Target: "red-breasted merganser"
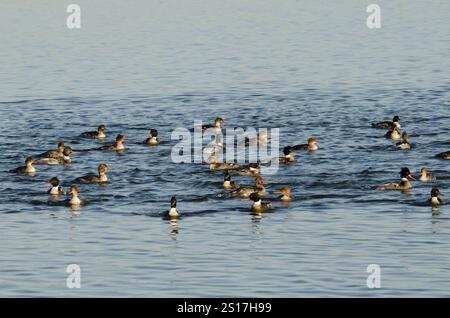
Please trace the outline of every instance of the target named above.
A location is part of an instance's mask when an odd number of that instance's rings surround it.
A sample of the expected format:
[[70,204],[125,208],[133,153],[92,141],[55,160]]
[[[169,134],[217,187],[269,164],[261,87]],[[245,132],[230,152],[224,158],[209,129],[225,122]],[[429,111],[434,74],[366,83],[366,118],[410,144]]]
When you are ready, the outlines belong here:
[[255,186],[253,187],[240,187],[230,192],[233,194],[236,194],[244,198],[245,198],[249,197],[252,193],[256,192],[260,194],[261,195],[265,195],[266,191],[264,185],[264,181],[261,176],[257,176],[255,179]]
[[170,218],[178,218],[180,214],[177,209],[176,207],[177,203],[176,196],[172,196],[171,201],[171,207],[166,213],[166,215]]
[[221,153],[223,150],[223,145],[221,139],[221,134],[217,134],[215,139],[215,143],[211,143],[208,145],[203,149],[203,153],[206,155],[211,155],[213,156],[217,154],[217,153]]
[[222,118],[218,117],[215,120],[214,125],[208,125],[210,124],[202,125],[202,129],[203,131],[207,129],[214,128],[215,128],[216,132],[221,132],[221,127],[224,123],[224,120]]
[[116,137],[115,143],[103,146],[97,149],[101,150],[120,151],[125,150],[124,142],[128,139],[126,137],[120,134]]
[[50,165],[65,164],[69,164],[72,162],[70,156],[73,153],[75,153],[72,149],[71,147],[65,147],[64,151],[62,156],[58,158],[43,158],[35,160],[35,164],[46,164]]
[[57,177],[53,177],[49,182],[51,184],[51,188],[48,190],[48,194],[56,196],[61,195],[66,195],[66,191],[60,186],[60,181]]
[[258,135],[258,137],[256,138],[250,138],[246,137],[240,144],[244,143],[247,146],[260,145],[264,146],[268,144],[269,136],[267,132],[268,131],[261,131]]
[[291,190],[288,186],[283,186],[279,191],[275,191],[272,193],[276,194],[280,194],[280,196],[278,198],[279,200],[284,201],[291,201],[292,199],[291,194]]
[[146,144],[151,145],[158,145],[159,143],[158,138],[157,140],[158,132],[156,129],[151,129],[149,133],[148,137],[145,142]]
[[290,148],[294,151],[304,150],[313,151],[319,150],[317,144],[318,142],[316,138],[309,138],[306,144],[295,145]]
[[272,159],[272,161],[285,164],[291,163],[295,161],[293,154],[292,147],[288,146],[285,146],[283,150],[284,157],[277,157]]
[[106,126],[104,125],[99,125],[97,131],[95,131],[85,132],[80,135],[83,137],[93,139],[105,139],[106,137],[106,133],[105,135],[106,130]]
[[425,182],[431,182],[436,180],[436,177],[432,176],[431,174],[427,174],[427,170],[426,167],[422,167],[421,170],[421,175],[419,179],[420,181]]
[[230,171],[230,174],[235,175],[245,176],[249,176],[256,177],[260,175],[260,170],[261,164],[259,161],[255,163],[250,163],[248,166],[244,167],[238,167],[235,169]]
[[213,156],[212,156],[208,159],[210,159],[210,164],[209,168],[211,171],[220,170],[237,169],[239,166],[234,163],[218,162],[217,161],[217,157]]
[[450,160],[450,151],[445,151],[447,152],[443,152],[436,155],[436,157],[443,159]]
[[409,142],[409,136],[407,132],[405,131],[401,134],[402,141],[397,143],[396,146],[397,147],[404,150],[411,149],[411,144]]
[[35,157],[40,158],[53,158],[58,159],[62,157],[64,152],[65,147],[64,142],[60,142],[59,141],[57,150],[50,150],[43,153]]
[[441,193],[437,187],[433,187],[431,191],[431,198],[429,199],[429,203],[434,207],[438,206],[442,204],[443,204],[443,202],[441,198],[439,197]]
[[408,168],[402,168],[400,174],[401,178],[401,182],[399,183],[388,183],[380,186],[372,187],[372,189],[379,190],[407,190],[412,188],[412,186],[408,179],[409,178],[413,180],[416,180],[414,176],[413,176]]
[[260,195],[256,192],[252,193],[251,193],[249,197],[253,202],[252,206],[252,210],[255,212],[260,212],[273,208],[273,205],[269,202],[262,202],[261,199]]
[[78,189],[76,185],[72,185],[69,194],[73,197],[68,201],[68,205],[72,206],[72,207],[76,206],[75,207],[86,204],[86,201],[82,200],[78,197]]
[[11,171],[14,172],[22,174],[27,174],[31,175],[36,173],[36,169],[33,166],[34,160],[32,157],[28,157],[25,161],[25,166],[21,166]]
[[401,136],[399,129],[396,127],[392,127],[385,135],[386,138],[394,140],[398,140],[402,137]]
[[387,121],[375,123],[372,123],[372,127],[375,128],[392,129],[390,128],[396,127],[399,129],[401,128],[399,116],[394,116],[392,121]]
[[78,178],[73,181],[73,183],[87,184],[90,183],[104,183],[108,182],[108,177],[107,179],[106,172],[108,171],[108,167],[107,165],[102,163],[98,167],[98,175],[88,175],[81,177]]
[[239,188],[239,184],[236,183],[231,180],[231,176],[228,171],[226,171],[224,176],[224,180],[223,185],[224,189],[228,190],[232,189],[236,189]]

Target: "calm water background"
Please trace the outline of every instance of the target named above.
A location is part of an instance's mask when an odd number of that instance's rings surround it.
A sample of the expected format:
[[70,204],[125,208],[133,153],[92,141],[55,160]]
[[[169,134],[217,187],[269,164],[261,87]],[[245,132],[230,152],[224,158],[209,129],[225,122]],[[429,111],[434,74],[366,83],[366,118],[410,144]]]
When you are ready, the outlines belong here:
[[[326,296],[450,296],[450,206],[439,207],[440,215],[432,216],[430,207],[422,204],[428,199],[431,185],[416,183],[409,193],[369,191],[371,185],[397,180],[400,167],[407,166],[417,174],[423,164],[441,178],[437,183],[447,199],[450,194],[450,162],[434,159],[433,154],[450,149],[450,29],[448,1],[375,1],[382,7],[382,30],[367,29],[365,7],[372,2],[358,1],[240,1],[127,1],[76,1],[82,8],[82,30],[68,30],[65,25],[67,1],[2,0],[0,4],[0,199],[0,296],[131,296],[154,297],[185,296],[284,296],[303,297]],[[299,154],[295,165],[281,168],[277,175],[266,177],[270,192],[286,184],[293,186],[295,199],[288,209],[276,203],[276,209],[257,220],[249,213],[249,202],[225,197],[221,187],[222,173],[210,173],[205,165],[171,163],[171,131],[177,127],[191,127],[195,118],[210,122],[217,116],[224,117],[228,126],[281,128],[281,145],[304,142],[310,135],[319,138],[321,150],[313,154]],[[90,152],[76,155],[71,166],[39,166],[36,177],[17,176],[6,172],[22,164],[25,157],[54,147],[60,139],[80,150],[98,146],[98,142],[76,138],[82,131],[91,130],[101,123],[108,124],[108,142],[119,132],[129,136],[128,149],[125,154]],[[112,167],[108,186],[80,186],[80,196],[90,202],[73,217],[65,206],[47,206],[46,181],[56,175],[67,185],[73,178],[94,170],[101,161]],[[410,151],[398,151],[383,136],[384,131],[369,128],[372,120],[389,119],[399,114],[415,148]],[[178,232],[157,214],[167,209],[172,194],[176,194],[184,217],[178,221]],[[366,288],[366,265],[374,263],[382,267],[382,289],[375,290]],[[66,289],[66,265],[73,263],[81,265],[82,289]],[[157,128],[166,144],[151,148],[140,144],[150,128]]]

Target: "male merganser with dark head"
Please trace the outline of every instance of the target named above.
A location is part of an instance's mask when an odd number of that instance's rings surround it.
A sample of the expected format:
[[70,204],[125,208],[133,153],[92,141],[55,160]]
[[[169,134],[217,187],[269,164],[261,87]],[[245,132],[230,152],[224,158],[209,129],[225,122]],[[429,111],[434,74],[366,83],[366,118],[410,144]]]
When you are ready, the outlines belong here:
[[404,150],[411,149],[411,144],[409,142],[409,136],[407,132],[405,131],[401,134],[402,141],[397,143],[396,146],[397,147]]
[[293,146],[290,148],[294,151],[304,150],[313,151],[317,150],[318,148],[317,144],[318,142],[316,138],[309,138],[307,144],[302,144]]
[[283,186],[279,191],[275,191],[272,193],[276,194],[280,194],[280,196],[278,198],[279,200],[284,201],[291,201],[292,199],[291,194],[291,190],[288,186]]
[[120,151],[125,150],[124,142],[128,139],[126,137],[120,134],[116,137],[115,143],[113,144],[106,145],[99,148],[97,149],[102,150],[111,150]]
[[231,181],[231,176],[228,171],[226,171],[224,177],[223,187],[227,190],[239,188],[239,184],[235,183],[236,182]]
[[283,150],[283,154],[286,156],[282,157],[274,158],[273,161],[280,163],[286,164],[294,162],[295,160],[293,156],[293,154],[292,147],[288,146],[285,146]]
[[11,171],[14,172],[23,174],[27,174],[31,175],[36,173],[36,169],[33,166],[34,160],[32,157],[28,157],[25,161],[25,166],[22,166],[17,168]]
[[58,178],[57,177],[53,177],[49,182],[51,184],[51,188],[48,190],[48,194],[56,196],[61,195],[65,195],[66,193],[66,191],[60,186],[60,182]]
[[108,167],[107,165],[102,163],[98,167],[98,175],[88,175],[81,177],[78,178],[73,181],[73,183],[79,183],[83,184],[94,183],[104,183],[108,182],[108,177],[107,179],[106,172],[108,171]]
[[431,191],[431,198],[429,199],[429,203],[434,207],[441,205],[443,202],[441,198],[438,196],[440,196],[440,192],[438,188],[437,187],[433,187]]
[[78,207],[78,206],[86,204],[86,201],[82,200],[78,197],[78,190],[77,186],[73,184],[71,187],[69,194],[73,197],[68,201],[68,205],[69,205],[72,207]]
[[64,142],[63,143],[62,141],[58,143],[58,147],[57,150],[50,150],[43,153],[35,157],[40,158],[53,158],[58,159],[62,157],[64,152],[65,147]]
[[436,155],[436,157],[443,159],[450,160],[450,151],[446,151]]
[[230,174],[234,175],[247,176],[251,176],[255,177],[259,176],[260,172],[261,163],[259,161],[255,163],[251,163],[246,167],[238,167],[235,169],[230,171]]
[[400,174],[401,178],[401,182],[399,183],[388,183],[380,186],[372,187],[372,189],[381,190],[407,190],[412,188],[412,186],[408,179],[409,178],[413,180],[416,180],[414,176],[411,173],[409,169],[405,167],[406,168],[402,168]]
[[255,192],[255,193],[250,194],[249,198],[253,201],[252,208],[253,211],[256,212],[261,212],[265,210],[273,208],[272,204],[269,202],[262,202],[259,194]]
[[390,129],[394,127],[396,127],[399,129],[401,128],[399,116],[394,116],[392,121],[387,121],[376,123],[372,123],[372,127],[377,128]]
[[177,203],[176,196],[172,196],[171,201],[171,208],[166,213],[169,218],[178,218],[180,214],[177,209],[176,207]]
[[97,131],[84,132],[81,136],[86,138],[95,139],[102,139],[106,138],[105,131],[106,133],[106,126],[104,125],[99,125]]
[[431,174],[427,174],[427,170],[426,167],[422,167],[421,170],[421,175],[419,179],[420,181],[425,182],[431,182],[436,180],[436,177],[432,176]]
[[208,125],[210,124],[204,125],[202,125],[202,129],[203,131],[207,129],[214,128],[215,128],[216,132],[221,132],[221,126],[223,125],[224,121],[222,118],[218,117],[215,120],[214,125]]
[[388,132],[385,135],[385,137],[393,140],[398,140],[402,137],[401,136],[400,132],[398,128],[394,126],[395,127],[390,128]]
[[158,131],[155,129],[151,129],[149,133],[148,137],[145,142],[146,144],[151,145],[158,145],[159,143],[158,139],[157,141]]
[[255,179],[255,186],[253,187],[240,187],[230,193],[235,194],[236,194],[244,198],[245,198],[249,197],[252,193],[256,192],[260,194],[261,195],[265,195],[266,191],[264,185],[264,181],[261,176],[257,176]]

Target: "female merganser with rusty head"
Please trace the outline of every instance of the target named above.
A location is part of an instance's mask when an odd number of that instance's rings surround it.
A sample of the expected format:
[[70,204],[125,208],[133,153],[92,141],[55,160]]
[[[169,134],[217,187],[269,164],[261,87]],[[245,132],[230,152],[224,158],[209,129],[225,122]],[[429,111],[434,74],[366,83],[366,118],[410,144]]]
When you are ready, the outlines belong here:
[[273,205],[269,202],[262,202],[259,194],[255,192],[255,193],[250,194],[249,198],[253,201],[252,208],[253,211],[256,212],[261,212],[265,210],[273,208]]
[[78,197],[78,189],[76,185],[72,185],[69,194],[73,197],[68,201],[68,205],[77,207],[78,206],[86,204],[86,201],[82,200]]
[[252,193],[256,192],[260,194],[261,195],[266,195],[266,191],[264,185],[264,181],[261,176],[257,176],[255,179],[255,186],[253,187],[240,187],[235,190],[231,191],[232,194],[236,194],[242,197],[242,198],[246,198],[250,196]]
[[318,142],[316,138],[309,138],[307,144],[302,144],[293,146],[290,148],[294,151],[305,150],[311,151],[315,151],[318,150],[317,142],[318,144]]
[[284,157],[280,157],[272,159],[274,161],[280,163],[286,164],[294,162],[295,160],[293,156],[293,152],[292,147],[288,146],[285,146],[283,150]]
[[95,131],[85,132],[80,135],[83,137],[93,139],[102,139],[106,138],[106,133],[105,135],[106,130],[106,126],[104,125],[99,125],[97,131]]
[[171,201],[171,207],[166,213],[166,215],[170,218],[178,218],[180,214],[177,209],[176,207],[177,203],[176,196],[172,196]]
[[446,151],[436,155],[436,157],[443,159],[450,160],[450,151]]
[[280,196],[278,198],[279,200],[284,201],[291,201],[292,199],[291,194],[291,190],[288,186],[283,186],[279,191],[275,191],[272,193],[276,194],[280,194]]
[[53,158],[58,159],[62,157],[64,152],[65,147],[64,142],[63,143],[62,141],[58,143],[58,147],[57,150],[50,150],[43,153],[35,157],[40,158]]
[[116,137],[115,143],[113,144],[106,145],[99,148],[97,149],[102,150],[108,150],[123,151],[125,148],[124,143],[127,139],[126,137],[120,134]]
[[409,178],[413,180],[416,180],[414,176],[411,173],[409,169],[405,167],[406,168],[402,168],[400,174],[401,178],[401,182],[399,183],[388,183],[380,186],[372,187],[372,189],[379,190],[407,190],[412,188],[412,186],[408,179]]
[[217,161],[217,157],[215,156],[211,156],[210,159],[210,164],[209,168],[211,171],[220,170],[224,170],[235,169],[239,167],[239,166],[234,163],[218,162]]
[[436,177],[432,176],[432,175],[427,173],[427,171],[426,167],[422,167],[421,170],[421,175],[419,179],[420,181],[425,182],[431,182],[436,180]]
[[155,129],[151,129],[149,133],[148,137],[145,142],[146,144],[151,145],[158,145],[159,143],[158,139],[157,141],[158,131]]
[[221,132],[221,127],[224,123],[224,120],[222,118],[218,117],[215,120],[214,125],[208,125],[210,124],[204,125],[202,125],[202,131],[204,131],[208,129],[214,128],[217,133],[220,132]]
[[387,121],[375,123],[372,123],[372,127],[375,128],[392,129],[390,128],[396,127],[399,129],[401,128],[399,116],[394,116],[392,121]]
[[391,128],[390,128],[388,132],[385,135],[386,138],[394,140],[399,140],[401,137],[401,135],[399,130],[400,129],[395,126]]
[[56,196],[61,195],[65,195],[66,193],[66,191],[60,186],[60,182],[58,178],[57,177],[53,177],[49,182],[51,184],[51,188],[48,190],[48,194]]
[[107,165],[102,163],[98,167],[98,175],[88,175],[81,177],[78,178],[73,181],[73,183],[87,184],[92,183],[104,183],[108,182],[108,177],[107,179],[106,172],[108,171],[108,167]]
[[434,207],[438,206],[442,204],[443,204],[443,202],[441,198],[438,196],[440,196],[440,192],[438,188],[437,187],[433,187],[431,191],[431,198],[429,199],[429,203]]
[[224,177],[223,187],[227,190],[239,188],[239,184],[236,183],[231,180],[231,176],[228,171],[226,171]]
[[31,175],[36,173],[36,169],[33,166],[34,160],[32,157],[28,157],[25,161],[25,166],[22,166],[15,169],[10,172],[13,172],[23,174],[27,174]]
[[409,142],[409,136],[407,132],[405,131],[401,134],[402,141],[397,143],[396,146],[397,147],[404,150],[411,149],[411,144]]

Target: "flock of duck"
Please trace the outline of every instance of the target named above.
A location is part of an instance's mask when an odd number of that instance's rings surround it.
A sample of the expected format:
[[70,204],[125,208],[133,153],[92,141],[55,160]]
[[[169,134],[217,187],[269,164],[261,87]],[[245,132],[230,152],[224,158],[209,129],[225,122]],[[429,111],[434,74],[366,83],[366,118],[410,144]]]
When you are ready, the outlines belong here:
[[[264,179],[259,171],[263,163],[259,161],[241,167],[235,163],[217,162],[216,154],[223,151],[223,146],[220,139],[224,122],[223,118],[216,118],[213,125],[203,125],[201,130],[212,129],[216,132],[216,144],[210,145],[204,148],[203,152],[210,155],[209,166],[210,171],[224,170],[223,188],[232,195],[253,201],[251,208],[256,214],[274,207],[270,202],[263,202],[261,198],[267,195]],[[97,175],[86,175],[74,179],[68,192],[62,187],[58,178],[54,177],[49,180],[50,188],[47,193],[54,197],[69,195],[70,199],[64,200],[63,203],[75,209],[80,206],[86,204],[85,200],[80,199],[77,184],[103,184],[108,182],[107,172],[109,168],[107,164],[99,163]],[[56,150],[50,150],[35,156],[28,157],[25,161],[25,166],[19,167],[11,172],[31,175],[37,174],[34,165],[47,165],[70,164],[71,160],[70,155],[78,153],[60,141]],[[396,115],[392,121],[385,121],[371,124],[373,128],[387,129],[386,137],[393,140],[401,140],[395,145],[401,149],[412,149],[407,131],[400,133],[400,118]],[[270,161],[282,164],[291,164],[295,162],[294,151],[308,151],[313,152],[318,150],[318,142],[316,138],[309,138],[306,144],[283,147],[283,156],[274,158]],[[400,170],[400,183],[388,183],[371,188],[377,190],[396,190],[407,191],[413,187],[408,179],[417,180],[406,166]],[[103,145],[92,150],[105,151],[114,151],[121,152],[125,150],[126,137],[120,134],[116,138],[114,143]],[[99,125],[97,131],[82,132],[81,137],[103,141],[106,137],[106,125]],[[279,195],[276,199],[286,203],[292,200],[290,186],[285,186],[272,193]],[[180,216],[177,206],[176,195],[170,199],[170,209],[162,214],[174,220]],[[429,203],[432,207],[440,206],[443,202],[440,196],[440,190],[436,187],[432,187]],[[236,175],[254,178],[254,186],[242,186],[231,180]],[[269,137],[267,133],[261,132],[256,139],[245,139],[246,145],[255,144],[267,144]],[[151,129],[145,144],[156,146],[160,143],[158,139],[158,133],[156,129]],[[423,182],[430,182],[437,179],[428,173],[427,169],[423,166],[419,180]],[[450,160],[450,150],[436,155],[437,157]]]

